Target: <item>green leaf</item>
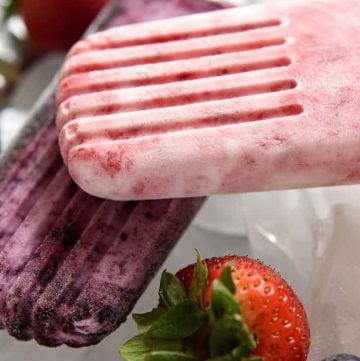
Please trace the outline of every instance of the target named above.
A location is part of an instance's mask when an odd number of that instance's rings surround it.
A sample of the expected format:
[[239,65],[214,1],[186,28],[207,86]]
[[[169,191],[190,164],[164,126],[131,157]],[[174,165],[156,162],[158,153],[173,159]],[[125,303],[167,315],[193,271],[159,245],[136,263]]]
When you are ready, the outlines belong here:
[[211,299],[213,312],[216,318],[219,318],[226,314],[240,313],[240,307],[237,301],[234,296],[224,284],[223,282],[218,279],[215,279],[212,285],[212,294]]
[[207,312],[207,316],[209,327],[213,328],[216,325],[217,321],[216,317],[215,316],[212,308],[210,308],[212,307],[208,308]]
[[206,361],[248,361],[248,359],[246,358],[238,357],[236,354],[236,352],[232,352],[218,357],[211,358]]
[[239,348],[235,348],[231,353],[221,356],[209,359],[206,361],[262,361],[262,358],[257,356],[255,356],[243,357],[239,355]]
[[223,356],[207,359],[207,361],[243,361],[243,359],[238,359],[233,356],[234,355],[228,354]]
[[236,288],[232,278],[231,269],[229,265],[225,266],[219,278],[222,282],[228,289],[232,294],[234,294],[236,290]]
[[190,336],[196,332],[202,325],[206,319],[206,314],[196,304],[189,300],[186,300],[176,305],[167,311],[154,322],[148,332],[148,335],[154,338],[167,339],[177,339]]
[[210,353],[212,357],[224,356],[228,354],[235,355],[239,359],[251,356],[251,350],[256,347],[256,343],[253,337],[250,333],[246,324],[240,314],[234,314],[228,315],[226,314],[219,320],[214,328],[210,337]]
[[180,280],[174,275],[165,271],[164,270],[161,277],[159,293],[160,301],[168,308],[172,307],[181,302],[186,300],[188,298],[184,287]]
[[181,351],[182,349],[181,341],[177,340],[166,340],[152,339],[145,334],[141,334],[130,339],[120,348],[119,352],[122,358],[127,361],[145,361],[146,355],[154,351],[166,350],[171,351]]
[[17,11],[19,0],[9,0],[6,4],[3,15],[3,19],[5,20],[7,19],[15,13],[17,12]]
[[193,273],[193,278],[190,287],[189,298],[193,301],[198,304],[204,309],[203,304],[203,296],[205,288],[207,283],[208,275],[208,271],[206,263],[201,261],[201,257],[199,252],[196,248],[197,260]]
[[157,352],[152,352],[145,357],[145,361],[196,361],[198,360],[194,357],[190,355],[183,353],[179,352],[161,351],[155,351]]
[[149,330],[151,326],[160,316],[166,312],[167,311],[163,308],[156,308],[151,311],[147,313],[141,314],[133,314],[132,316],[137,325],[138,331],[141,335],[141,333],[145,333]]
[[227,355],[231,353],[234,349],[238,348],[239,342],[236,333],[232,327],[222,325],[218,325],[213,331],[210,338],[210,353],[212,357],[217,357]]

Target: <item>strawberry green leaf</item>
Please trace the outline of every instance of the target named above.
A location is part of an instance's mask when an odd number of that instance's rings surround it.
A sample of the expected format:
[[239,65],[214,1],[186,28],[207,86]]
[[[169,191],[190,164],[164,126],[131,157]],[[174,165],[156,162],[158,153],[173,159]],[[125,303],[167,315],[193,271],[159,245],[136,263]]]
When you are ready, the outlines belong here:
[[183,353],[179,352],[163,351],[155,351],[157,352],[152,352],[145,357],[145,361],[196,361],[198,360],[194,357],[190,355]]
[[227,354],[227,355],[222,356],[208,359],[207,361],[247,361],[247,359],[240,358],[237,358],[231,354]]
[[213,329],[210,338],[210,353],[212,357],[217,357],[229,354],[236,355],[238,360],[247,357],[251,356],[251,350],[256,347],[256,343],[253,337],[250,333],[246,324],[239,314],[230,314],[232,315],[225,314],[217,323]]
[[130,339],[120,348],[119,352],[122,358],[127,361],[145,361],[146,355],[154,351],[164,350],[173,351],[181,351],[182,349],[181,341],[177,340],[165,340],[153,339],[149,337],[145,334],[141,334]]
[[206,320],[206,314],[194,302],[187,300],[176,305],[168,310],[153,323],[147,333],[150,337],[162,339],[177,339],[190,336],[198,330]]
[[208,323],[211,328],[215,326],[217,322],[217,318],[215,316],[212,308],[211,307],[207,309],[207,315]]
[[238,342],[236,335],[232,331],[232,330],[220,328],[216,328],[213,332],[211,336],[210,343],[210,353],[212,357],[217,357],[222,356],[229,355],[233,349],[237,348]]
[[163,314],[167,311],[166,310],[162,308],[156,308],[151,311],[147,313],[141,314],[133,314],[132,316],[137,325],[138,331],[140,333],[144,333],[148,331],[153,323]]
[[225,355],[220,356],[208,359],[207,361],[248,361],[248,357],[244,358],[242,357],[237,355],[236,348],[234,351]]
[[196,248],[197,260],[193,273],[193,278],[190,287],[189,296],[190,300],[191,300],[198,304],[203,308],[203,296],[205,288],[207,283],[208,275],[208,270],[205,262],[202,261],[199,251]]
[[227,314],[240,313],[240,307],[237,301],[234,296],[224,284],[223,282],[218,279],[215,279],[212,285],[212,294],[211,298],[212,310],[216,318],[220,318],[222,315]]
[[262,358],[257,356],[255,356],[243,357],[239,355],[239,350],[240,349],[236,348],[231,353],[221,356],[209,359],[206,361],[262,361]]
[[187,299],[187,295],[184,287],[180,280],[174,275],[165,271],[164,270],[161,277],[159,293],[160,300],[167,309]]
[[228,289],[232,294],[234,294],[236,290],[236,288],[232,278],[231,270],[230,266],[225,266],[219,278],[222,282]]

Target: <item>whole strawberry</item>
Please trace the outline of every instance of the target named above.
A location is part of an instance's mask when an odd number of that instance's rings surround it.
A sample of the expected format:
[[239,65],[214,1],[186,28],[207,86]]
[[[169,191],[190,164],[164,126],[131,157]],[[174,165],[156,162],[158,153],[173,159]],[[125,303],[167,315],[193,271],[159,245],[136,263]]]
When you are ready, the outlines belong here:
[[293,291],[278,273],[259,261],[246,257],[230,256],[208,259],[202,262],[198,253],[197,263],[179,271],[175,276],[165,271],[163,272],[159,291],[160,301],[159,307],[144,315],[134,315],[140,334],[124,344],[120,351],[126,361],[160,361],[164,360],[181,361],[209,360],[214,361],[302,361],[307,359],[310,340],[310,333],[305,310]]

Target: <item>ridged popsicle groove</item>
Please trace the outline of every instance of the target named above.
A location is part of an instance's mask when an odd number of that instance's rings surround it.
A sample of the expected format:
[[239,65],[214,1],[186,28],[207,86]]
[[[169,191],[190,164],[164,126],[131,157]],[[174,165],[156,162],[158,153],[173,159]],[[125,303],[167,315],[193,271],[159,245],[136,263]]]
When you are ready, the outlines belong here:
[[[161,108],[93,117],[79,119],[69,122],[63,129],[59,138],[62,143],[62,149],[65,159],[70,152],[78,153],[80,157],[86,158],[86,154],[97,147],[110,144],[119,144],[123,141],[160,135],[171,134],[175,132],[187,131],[195,133],[205,129],[214,129],[220,127],[232,125],[239,125],[248,122],[262,121],[289,117],[298,115],[303,112],[303,106],[296,102],[284,101],[282,93],[296,87],[296,82],[290,78],[288,81],[280,81],[276,83],[278,91],[255,94],[251,96],[217,100],[208,103],[194,103],[186,105]],[[272,88],[267,84],[267,89]],[[265,104],[264,107],[258,104]]]
[[207,22],[204,25],[200,24],[195,29],[191,29],[184,24],[183,31],[177,29],[175,33],[172,28],[165,29],[161,29],[161,26],[167,24],[159,24],[157,30],[157,34],[151,35],[154,31],[151,31],[152,23],[146,30],[146,24],[144,30],[144,34],[134,34],[128,39],[126,31],[119,31],[119,35],[113,34],[109,37],[104,36],[100,39],[95,37],[95,39],[87,39],[82,42],[80,42],[76,48],[72,50],[71,55],[82,53],[88,44],[93,50],[109,49],[161,43],[177,40],[181,40],[199,38],[210,36],[242,32],[271,27],[280,26],[282,21],[278,19],[270,19],[264,20],[243,22],[239,23],[238,19],[233,18],[218,24],[214,21],[214,26],[209,28]]
[[[243,76],[227,75],[218,78],[216,84],[210,79],[206,79],[161,85],[144,87],[139,87],[133,90],[126,89],[115,91],[90,94],[72,98],[62,104],[60,111],[69,121],[75,119],[81,121],[81,118],[88,117],[100,117],[117,113],[138,111],[177,106],[183,106],[226,99],[245,97],[253,95],[278,92],[295,88],[297,84],[295,80],[281,77],[272,79],[270,76],[264,80],[254,80],[248,83],[244,82]],[[89,105],[83,106],[84,103]]]
[[148,64],[146,69],[142,66],[137,66],[92,72],[90,77],[82,74],[74,74],[63,79],[59,87],[58,105],[71,97],[81,95],[128,88],[148,86],[199,79],[217,77],[225,75],[243,73],[255,71],[285,67],[291,65],[291,60],[286,56],[272,52],[272,54],[263,51],[261,55],[254,57],[253,54],[242,54],[240,59],[236,53],[203,57],[195,59],[179,61],[171,61],[160,64]]
[[[19,174],[20,178],[16,178],[16,182],[23,182],[22,192],[18,192],[16,188],[4,195],[4,199],[0,211],[0,249],[1,249],[23,221],[30,210],[41,195],[41,189],[49,184],[54,176],[61,167],[62,165],[62,161],[56,149],[46,154],[39,164],[39,166],[33,166],[32,172],[25,177],[23,177]],[[40,168],[44,169],[44,173],[40,171]]]
[[[50,147],[51,149],[52,145],[51,144],[57,142],[57,135],[56,131],[53,126],[45,126],[33,137],[31,142],[28,148],[28,153],[22,151],[17,160],[16,158],[12,165],[7,171],[6,178],[4,174],[1,184],[0,182],[0,205],[6,199],[7,199],[16,186],[17,185],[16,181],[21,181],[29,177],[29,176],[33,170],[34,164],[29,162],[28,161],[29,157],[33,156],[37,157],[36,153],[40,151],[41,148]],[[3,171],[0,173],[0,177],[1,177],[4,172]]]
[[[50,233],[46,235],[39,245],[34,250],[34,257],[30,258],[23,270],[21,276],[13,284],[7,295],[5,311],[6,319],[6,326],[10,334],[20,339],[26,340],[32,338],[31,312],[31,308],[34,304],[45,288],[51,281],[54,275],[72,248],[77,242],[84,229],[101,202],[100,199],[93,200],[90,196],[79,190],[75,194],[66,206],[62,213],[55,222]],[[20,288],[21,293],[17,292]]]
[[[34,322],[39,322],[39,318],[38,313],[44,314],[42,305],[51,303],[55,312],[52,317],[41,332],[46,334],[47,339],[43,339],[41,343],[48,343],[53,342],[49,338],[53,339],[58,324],[62,324],[61,316],[67,309],[71,308],[83,288],[94,271],[97,265],[106,254],[109,248],[115,242],[119,242],[118,235],[123,225],[130,216],[134,206],[125,203],[107,202],[104,201],[93,214],[92,218],[79,238],[79,240],[71,250],[63,263],[59,267],[51,285],[44,291],[43,295],[39,295],[37,301],[34,305],[35,309],[34,314]],[[58,344],[62,344],[59,339]],[[44,322],[44,318],[40,319]]]
[[162,43],[157,46],[143,46],[126,48],[118,49],[114,49],[98,51],[92,51],[76,56],[72,59],[69,59],[64,71],[65,77],[77,73],[82,73],[113,68],[146,64],[152,64],[161,63],[169,61],[191,59],[200,57],[253,50],[254,52],[268,47],[273,47],[285,44],[287,39],[278,34],[265,33],[262,35],[254,35],[245,37],[241,32],[240,34],[219,35],[202,39],[195,39],[166,43]]
[[[35,201],[25,218],[18,226],[15,231],[9,238],[0,252],[0,323],[3,327],[4,317],[4,309],[5,299],[8,291],[14,281],[21,273],[27,263],[34,255],[34,251],[38,246],[54,224],[56,220],[61,214],[64,208],[72,197],[75,190],[73,182],[68,178],[66,169],[63,167],[56,174],[48,185],[42,185],[41,189],[41,196]],[[4,228],[9,227],[5,223]]]

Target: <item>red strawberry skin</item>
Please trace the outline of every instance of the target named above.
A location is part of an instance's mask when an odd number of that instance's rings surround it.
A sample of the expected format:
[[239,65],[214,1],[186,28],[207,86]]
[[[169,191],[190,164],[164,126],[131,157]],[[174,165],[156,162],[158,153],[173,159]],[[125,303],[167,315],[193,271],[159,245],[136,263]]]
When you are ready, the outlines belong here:
[[[260,356],[266,361],[306,361],[310,343],[310,332],[307,317],[303,306],[291,288],[279,274],[269,267],[258,261],[247,257],[233,256],[224,256],[226,257],[213,258],[205,260],[208,268],[208,282],[204,294],[204,305],[208,308],[210,301],[211,283],[219,277],[225,265],[230,265],[236,290],[235,296],[241,306],[242,315],[251,332],[255,334],[258,343],[256,349],[253,350],[253,354]],[[194,264],[178,271],[177,276],[182,282],[188,291],[193,275]]]
[[26,24],[31,41],[39,50],[46,51],[66,51],[80,37],[97,14],[109,0],[20,0],[19,10]]

